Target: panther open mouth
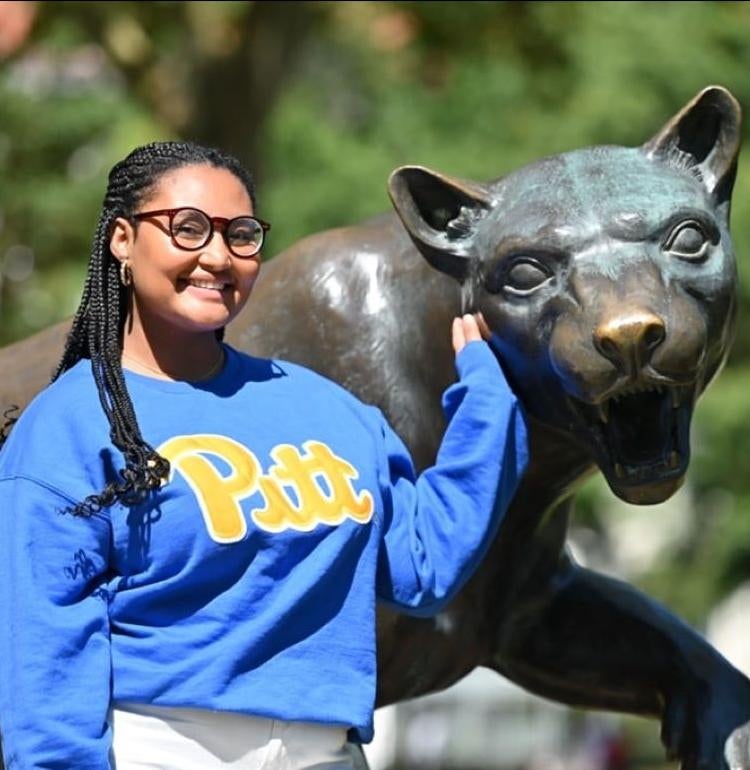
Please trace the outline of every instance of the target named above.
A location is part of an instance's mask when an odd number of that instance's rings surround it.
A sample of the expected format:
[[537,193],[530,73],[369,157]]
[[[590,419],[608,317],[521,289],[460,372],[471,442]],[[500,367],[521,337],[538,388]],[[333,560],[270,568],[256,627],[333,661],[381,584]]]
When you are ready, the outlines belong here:
[[571,399],[575,410],[585,425],[589,440],[593,439],[597,462],[614,493],[629,502],[642,504],[660,502],[670,496],[680,485],[689,461],[689,430],[693,404],[692,389],[684,387],[640,386],[622,391],[599,404],[594,405]]

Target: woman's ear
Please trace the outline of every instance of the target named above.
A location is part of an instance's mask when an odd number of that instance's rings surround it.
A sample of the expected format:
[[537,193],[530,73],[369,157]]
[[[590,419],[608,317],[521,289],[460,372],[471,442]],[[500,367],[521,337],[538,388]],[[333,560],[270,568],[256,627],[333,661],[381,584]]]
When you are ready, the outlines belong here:
[[121,262],[128,259],[131,253],[135,236],[135,232],[132,224],[126,219],[122,217],[117,217],[114,222],[110,239],[110,251],[117,260]]

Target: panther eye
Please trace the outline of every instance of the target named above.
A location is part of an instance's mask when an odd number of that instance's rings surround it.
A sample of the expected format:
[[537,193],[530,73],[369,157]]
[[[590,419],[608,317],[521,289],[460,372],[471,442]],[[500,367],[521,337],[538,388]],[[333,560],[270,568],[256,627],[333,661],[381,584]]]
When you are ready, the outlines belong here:
[[666,240],[664,248],[679,258],[691,261],[701,260],[706,254],[710,241],[703,228],[698,222],[691,220],[681,223],[673,229]]
[[499,282],[498,290],[503,289],[513,294],[521,296],[529,294],[547,282],[551,276],[549,270],[537,261],[529,258],[521,258],[514,262],[503,274]]

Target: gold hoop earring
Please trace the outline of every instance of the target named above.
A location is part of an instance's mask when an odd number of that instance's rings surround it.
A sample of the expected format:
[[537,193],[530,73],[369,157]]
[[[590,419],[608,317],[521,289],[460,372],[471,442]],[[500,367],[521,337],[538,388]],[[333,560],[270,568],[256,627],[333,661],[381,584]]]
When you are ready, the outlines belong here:
[[120,280],[123,286],[127,287],[132,284],[132,272],[129,266],[127,261],[122,261],[120,265]]

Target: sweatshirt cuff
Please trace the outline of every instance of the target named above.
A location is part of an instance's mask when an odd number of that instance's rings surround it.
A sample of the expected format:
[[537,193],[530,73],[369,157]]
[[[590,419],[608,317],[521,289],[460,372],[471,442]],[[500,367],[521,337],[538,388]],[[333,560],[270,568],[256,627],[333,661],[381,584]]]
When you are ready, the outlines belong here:
[[456,357],[456,368],[461,380],[473,379],[477,376],[483,376],[495,380],[499,378],[504,380],[504,376],[496,358],[489,345],[483,340],[469,341]]

